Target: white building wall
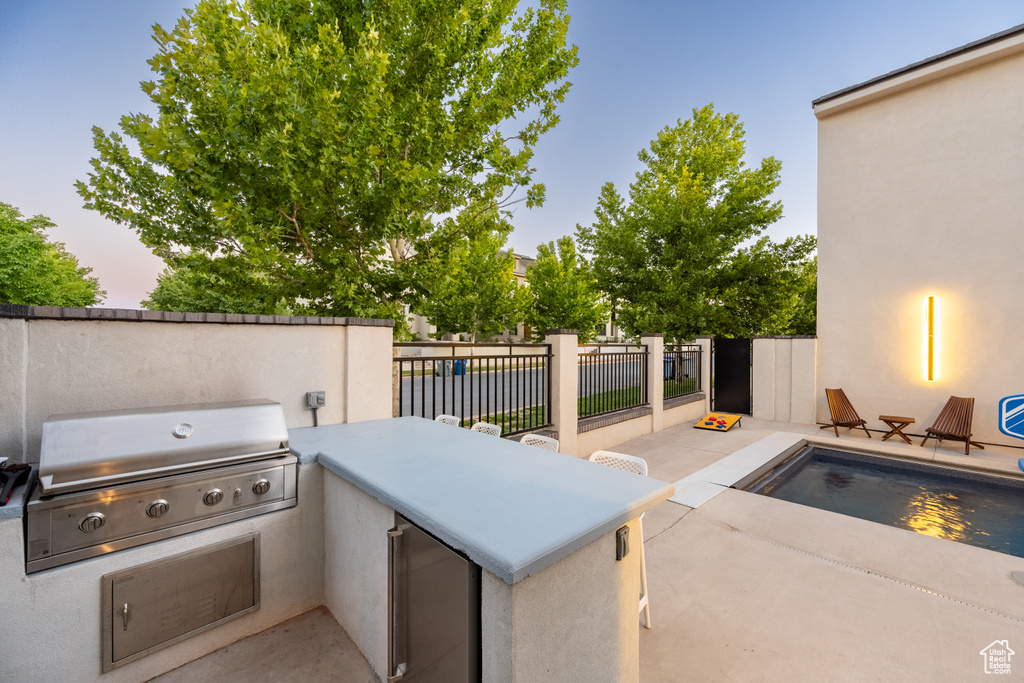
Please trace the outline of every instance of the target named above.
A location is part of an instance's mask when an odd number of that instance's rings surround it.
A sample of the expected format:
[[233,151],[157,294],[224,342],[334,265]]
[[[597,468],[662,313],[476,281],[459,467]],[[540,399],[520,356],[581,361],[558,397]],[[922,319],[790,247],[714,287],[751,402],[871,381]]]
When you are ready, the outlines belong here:
[[[975,397],[974,438],[987,442],[1022,445],[997,431],[997,405],[1001,397],[1024,392],[1019,340],[1024,329],[1024,299],[1020,295],[1020,276],[1024,253],[1024,124],[1024,36],[1018,35],[986,48],[975,50],[817,105],[819,157],[818,220],[819,266],[818,311],[817,420],[829,418],[823,389],[841,387],[870,427],[879,428],[878,414],[915,416],[917,434],[932,423],[950,395]],[[930,294],[939,300],[937,381],[927,382],[924,376],[924,300]]]

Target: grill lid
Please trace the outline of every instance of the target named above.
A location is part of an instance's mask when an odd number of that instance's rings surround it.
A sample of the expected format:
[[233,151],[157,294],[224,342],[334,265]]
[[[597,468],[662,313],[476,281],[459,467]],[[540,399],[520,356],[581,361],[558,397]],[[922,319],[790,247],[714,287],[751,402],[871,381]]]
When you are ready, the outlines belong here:
[[282,407],[278,402],[259,400],[199,404],[52,416],[44,422],[40,454],[39,481],[44,495],[76,491],[250,460],[287,453],[288,437]]

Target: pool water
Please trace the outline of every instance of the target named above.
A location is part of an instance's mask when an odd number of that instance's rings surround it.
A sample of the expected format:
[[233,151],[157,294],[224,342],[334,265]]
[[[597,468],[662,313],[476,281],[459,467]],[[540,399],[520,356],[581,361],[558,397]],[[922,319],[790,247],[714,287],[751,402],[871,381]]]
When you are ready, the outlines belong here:
[[764,495],[1017,556],[1024,557],[1024,480],[816,447],[811,446],[747,489]]

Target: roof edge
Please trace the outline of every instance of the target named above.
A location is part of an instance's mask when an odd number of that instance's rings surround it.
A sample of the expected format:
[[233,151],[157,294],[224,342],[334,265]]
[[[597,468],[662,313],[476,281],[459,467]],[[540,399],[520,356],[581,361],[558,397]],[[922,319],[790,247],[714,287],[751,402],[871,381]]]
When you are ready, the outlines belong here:
[[812,108],[819,105],[852,93],[904,75],[923,68],[985,47],[1011,37],[1024,33],[1024,24],[1020,24],[1008,29],[911,64],[868,80],[833,92],[812,100]]

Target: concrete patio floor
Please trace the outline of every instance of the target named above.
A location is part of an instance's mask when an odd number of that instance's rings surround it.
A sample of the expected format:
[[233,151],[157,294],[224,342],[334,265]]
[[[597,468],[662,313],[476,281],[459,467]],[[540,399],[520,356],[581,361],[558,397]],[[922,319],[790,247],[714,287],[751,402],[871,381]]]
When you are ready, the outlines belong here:
[[[641,682],[650,683],[674,681],[748,681],[981,680],[986,678],[981,650],[996,640],[1008,640],[1011,648],[1024,646],[1024,587],[1009,576],[1024,569],[1023,559],[729,488],[697,509],[666,502],[645,515],[644,528],[653,629],[641,629]],[[776,431],[799,432],[831,443],[1020,474],[1016,466],[1021,450],[988,446],[965,457],[962,444],[951,442],[935,447],[886,442],[841,429],[839,438],[814,426],[773,423],[744,418],[742,427],[727,433],[703,432],[685,424],[618,445],[614,450],[646,458],[652,476],[672,483]],[[1024,679],[1024,650],[1019,665],[1011,662],[1014,674]]]
[[[666,502],[645,514],[644,529],[653,629],[640,628],[641,682],[646,683],[705,681],[987,681],[981,650],[1001,639],[1021,653],[1004,679],[1024,679],[1024,675],[1024,586],[1011,579],[1011,572],[1024,571],[1023,559],[729,488],[697,509]],[[358,651],[325,609],[319,609],[243,640],[157,679],[161,681],[226,679],[256,681],[369,681],[373,677]],[[614,450],[646,458],[652,476],[672,483],[777,431],[797,432],[846,446],[1020,474],[1015,463],[1024,451],[990,446],[964,457],[962,444],[911,446],[841,429],[839,438],[812,425],[764,422],[744,416],[742,425],[727,433],[705,432],[684,424],[620,444]]]

